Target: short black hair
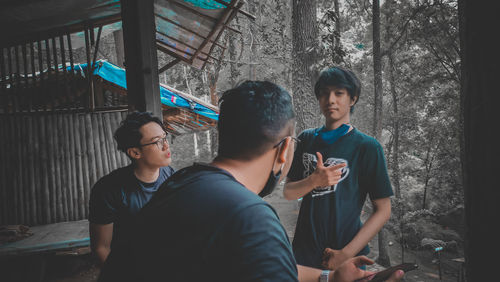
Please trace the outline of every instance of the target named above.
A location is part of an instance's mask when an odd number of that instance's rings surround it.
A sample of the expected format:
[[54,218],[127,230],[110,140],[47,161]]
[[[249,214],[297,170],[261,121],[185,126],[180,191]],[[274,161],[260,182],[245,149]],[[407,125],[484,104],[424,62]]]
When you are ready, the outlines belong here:
[[[346,89],[351,99],[356,99],[356,103],[359,99],[361,88],[361,82],[353,72],[349,70],[339,67],[331,67],[331,68],[324,70],[320,73],[319,77],[314,87],[314,92],[317,99],[319,99],[321,95],[321,89],[329,86],[333,86]],[[351,111],[354,109],[351,107]]]
[[[295,117],[291,96],[288,92],[279,86],[271,82],[265,81],[246,81],[233,88],[224,92],[220,100],[220,113],[218,123],[219,142],[218,153],[218,157],[223,157],[241,159],[250,159],[263,153],[288,134],[293,132],[283,132]],[[290,126],[290,131],[294,128]]]
[[130,148],[140,146],[140,141],[143,137],[139,130],[142,126],[150,122],[154,122],[161,126],[162,129],[166,132],[165,128],[162,121],[157,117],[153,116],[151,112],[136,112],[129,113],[127,116],[121,123],[119,129],[118,127],[114,134],[114,138],[117,143],[117,148],[128,155],[126,151]]

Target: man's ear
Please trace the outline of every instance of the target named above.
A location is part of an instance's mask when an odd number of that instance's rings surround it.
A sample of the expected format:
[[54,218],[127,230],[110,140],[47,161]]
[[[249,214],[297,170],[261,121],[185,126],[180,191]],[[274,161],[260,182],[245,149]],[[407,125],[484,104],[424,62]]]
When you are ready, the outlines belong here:
[[283,142],[278,153],[277,163],[281,166],[281,165],[285,163],[287,159],[287,155],[289,150],[289,146],[291,145],[291,138],[286,138]]
[[355,98],[351,98],[351,102],[350,106],[352,107],[353,106],[357,103],[358,99],[358,97],[353,97]]
[[138,159],[141,157],[141,153],[139,149],[135,147],[132,147],[127,149],[127,153],[129,156],[130,157],[137,160]]

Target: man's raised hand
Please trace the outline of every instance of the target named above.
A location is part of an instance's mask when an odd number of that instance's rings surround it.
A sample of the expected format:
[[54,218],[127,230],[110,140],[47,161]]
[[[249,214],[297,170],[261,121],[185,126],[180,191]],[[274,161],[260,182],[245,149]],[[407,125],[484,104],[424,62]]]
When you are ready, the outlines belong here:
[[338,183],[341,178],[342,174],[341,168],[345,167],[347,165],[344,163],[326,167],[324,166],[322,154],[316,151],[317,160],[317,164],[316,169],[311,176],[314,186],[313,188],[320,187],[325,187],[334,185]]

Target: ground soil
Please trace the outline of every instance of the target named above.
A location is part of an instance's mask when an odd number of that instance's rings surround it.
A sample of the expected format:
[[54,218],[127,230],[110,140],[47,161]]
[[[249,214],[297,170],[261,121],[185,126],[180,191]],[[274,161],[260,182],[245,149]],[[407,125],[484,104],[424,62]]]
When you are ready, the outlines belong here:
[[[460,253],[454,253],[442,252],[441,257],[441,280],[440,280],[438,264],[433,262],[437,258],[431,250],[405,250],[405,262],[414,262],[419,265],[419,269],[410,272],[406,274],[404,281],[461,281],[458,278],[460,268],[460,264],[451,260],[455,258],[461,257]],[[44,281],[59,282],[73,282],[96,281],[99,273],[99,269],[88,254],[78,256],[51,256],[47,261]],[[282,186],[279,186],[274,193],[265,199],[276,209],[291,241],[292,241],[298,213],[300,206],[300,202],[296,201],[288,201],[283,198],[282,193]],[[392,266],[401,263],[401,248],[395,239],[394,234],[387,232],[388,242],[390,242],[388,249],[390,256]],[[371,259],[376,259],[378,252],[377,236],[369,244],[372,252],[368,255]],[[384,268],[381,265],[376,264],[368,266],[368,270],[378,271]]]

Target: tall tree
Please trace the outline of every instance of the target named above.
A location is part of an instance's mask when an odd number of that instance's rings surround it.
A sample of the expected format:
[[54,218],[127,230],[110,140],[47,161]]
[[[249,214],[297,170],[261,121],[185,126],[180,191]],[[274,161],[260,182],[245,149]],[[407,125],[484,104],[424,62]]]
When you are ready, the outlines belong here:
[[297,131],[301,131],[307,128],[320,125],[320,119],[315,101],[316,99],[313,93],[313,84],[317,76],[316,55],[318,51],[318,35],[316,5],[316,0],[293,0],[292,7],[292,56],[293,60],[292,81],[292,85],[295,109],[296,109]]
[[[380,4],[378,0],[373,0],[372,7],[372,17],[373,39],[373,57],[374,79],[374,107],[373,130],[373,134],[377,140],[381,140],[382,130],[382,60],[380,46]],[[384,266],[390,266],[390,259],[387,248],[384,228],[382,228],[378,235],[378,239],[379,255],[376,262]]]

